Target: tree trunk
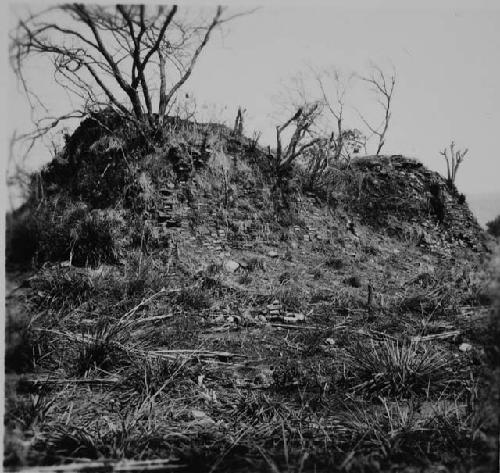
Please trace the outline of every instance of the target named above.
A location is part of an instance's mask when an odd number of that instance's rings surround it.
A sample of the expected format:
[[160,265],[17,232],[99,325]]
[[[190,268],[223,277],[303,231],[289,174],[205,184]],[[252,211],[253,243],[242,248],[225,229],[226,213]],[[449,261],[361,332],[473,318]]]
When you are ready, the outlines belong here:
[[160,78],[159,101],[158,115],[159,123],[162,123],[164,116],[166,112],[167,103],[166,88],[165,65],[165,59],[161,51],[162,50],[158,50],[159,62]]

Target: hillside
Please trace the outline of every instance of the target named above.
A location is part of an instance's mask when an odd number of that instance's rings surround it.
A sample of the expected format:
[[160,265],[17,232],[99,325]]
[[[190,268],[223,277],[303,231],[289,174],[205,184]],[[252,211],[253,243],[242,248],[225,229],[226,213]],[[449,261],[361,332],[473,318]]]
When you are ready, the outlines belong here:
[[7,262],[17,286],[8,294],[7,363],[6,466],[126,459],[141,461],[160,459],[165,472],[173,467],[185,471],[418,471],[470,471],[491,463],[496,424],[488,381],[495,337],[488,324],[491,300],[488,241],[459,192],[448,188],[444,179],[418,162],[401,156],[368,156],[333,166],[324,185],[308,186],[306,170],[297,166],[284,184],[277,185],[270,165],[270,151],[220,125],[171,121],[153,136],[137,133],[105,113],[82,122],[58,157],[33,180],[31,200],[9,220]]

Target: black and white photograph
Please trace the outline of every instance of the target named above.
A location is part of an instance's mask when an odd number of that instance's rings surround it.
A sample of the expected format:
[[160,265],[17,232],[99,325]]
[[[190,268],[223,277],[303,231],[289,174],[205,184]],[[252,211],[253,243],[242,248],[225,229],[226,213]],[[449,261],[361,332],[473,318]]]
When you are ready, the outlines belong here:
[[500,3],[496,0],[304,0],[218,3],[187,0],[179,4],[99,0],[70,3],[10,0],[0,5],[3,36],[1,74],[3,150],[2,169],[3,242],[2,393],[2,471],[24,473],[171,473],[500,473]]

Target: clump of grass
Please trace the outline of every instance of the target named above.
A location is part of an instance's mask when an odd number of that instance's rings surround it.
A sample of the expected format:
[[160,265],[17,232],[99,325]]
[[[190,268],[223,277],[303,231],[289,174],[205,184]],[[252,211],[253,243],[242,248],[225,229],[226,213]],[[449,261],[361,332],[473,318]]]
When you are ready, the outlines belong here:
[[343,442],[342,449],[346,454],[340,468],[341,471],[385,471],[386,467],[396,464],[417,465],[421,466],[427,462],[427,455],[422,450],[425,446],[425,433],[418,421],[414,404],[388,403],[386,399],[381,399],[382,406],[376,409],[371,405],[369,409],[359,407],[349,408],[341,417],[347,435]]
[[258,269],[263,270],[265,269],[265,264],[263,259],[258,257],[250,257],[246,262],[248,271],[254,271]]
[[241,275],[238,279],[238,283],[243,285],[247,285],[251,283],[252,282],[252,278],[247,270],[245,273]]
[[422,467],[457,464],[458,461],[464,465],[464,471],[471,471],[473,465],[487,464],[488,446],[480,432],[481,428],[477,416],[468,414],[458,407],[447,411],[424,414],[415,401],[399,401],[391,402],[384,398],[379,398],[379,405],[359,406],[348,408],[341,416],[342,422],[347,434],[342,440],[342,449],[348,453],[343,463],[346,470],[372,471],[369,466],[379,465],[375,471],[383,471],[395,465],[412,465]]
[[6,334],[5,361],[5,368],[7,372],[12,372],[21,373],[32,370],[44,352],[48,351],[46,338],[41,333],[34,330],[31,318],[23,314],[16,314],[15,317],[7,312]]
[[20,396],[16,395],[15,398],[9,399],[7,402],[7,413],[5,419],[6,424],[14,428],[16,424],[21,426],[24,429],[28,429],[43,422],[45,418],[56,399],[54,398],[49,398],[46,393],[32,393],[27,396]]
[[82,339],[78,341],[79,343],[76,356],[69,370],[76,376],[83,376],[91,370],[99,368],[106,370],[115,367],[119,358],[123,353],[116,340],[119,333],[118,325],[108,325],[103,327],[98,327],[92,332],[87,334],[83,334]]
[[176,315],[172,321],[167,325],[158,327],[155,331],[150,334],[148,342],[153,343],[157,346],[166,347],[171,349],[178,348],[192,348],[193,340],[197,340],[198,334],[200,330],[201,322],[201,317],[197,317],[195,314],[186,313]]
[[91,214],[80,221],[76,227],[71,232],[72,239],[71,246],[71,251],[72,263],[76,266],[89,266],[94,268],[103,263],[113,264],[117,261],[116,252],[114,241],[111,231],[111,222],[104,218]]
[[377,342],[371,339],[369,343],[357,343],[348,349],[347,367],[358,383],[354,387],[355,391],[372,394],[378,396],[395,396],[410,397],[414,395],[427,394],[431,391],[441,391],[447,385],[457,379],[454,370],[456,363],[444,351],[430,345],[414,342],[401,342],[387,339]]
[[35,302],[39,309],[48,308],[55,310],[60,310],[78,306],[91,297],[94,293],[94,287],[88,275],[64,268],[53,268],[44,270],[31,282],[32,288],[36,291],[32,301]]
[[46,442],[41,446],[44,450],[45,460],[48,463],[52,463],[62,458],[79,458],[96,459],[101,456],[99,449],[99,443],[97,438],[89,433],[86,429],[73,426],[59,425],[54,427],[48,435]]
[[176,298],[176,303],[186,310],[190,310],[192,311],[209,309],[212,304],[212,300],[210,294],[208,290],[201,287],[197,287],[190,289],[185,289],[180,292],[179,293]]
[[222,263],[212,262],[204,269],[203,274],[204,276],[209,277],[215,277],[222,271],[223,267]]
[[336,270],[340,270],[344,268],[345,264],[343,260],[341,258],[331,256],[333,257],[329,257],[325,262],[325,265],[330,268]]
[[286,311],[299,312],[305,308],[306,300],[304,292],[297,286],[293,284],[290,285],[282,286],[277,290],[273,299],[278,299]]
[[320,268],[315,268],[311,273],[313,277],[314,280],[320,280],[323,275],[323,274]]
[[53,262],[71,259],[74,265],[95,267],[102,263],[114,264],[117,260],[115,243],[112,231],[113,222],[109,218],[90,211],[85,204],[73,202],[55,198],[36,206],[32,202],[18,215],[10,216],[8,220],[6,257],[8,266],[14,268],[26,268],[30,266],[40,266],[44,263],[49,261]]
[[289,271],[285,271],[279,276],[278,280],[280,284],[284,284],[290,282],[290,281],[292,277],[291,273]]
[[133,360],[130,368],[127,372],[127,386],[129,386],[141,394],[146,396],[153,395],[164,389],[176,376],[181,376],[185,375],[185,364],[180,359],[176,360],[172,360],[159,357],[140,357]]

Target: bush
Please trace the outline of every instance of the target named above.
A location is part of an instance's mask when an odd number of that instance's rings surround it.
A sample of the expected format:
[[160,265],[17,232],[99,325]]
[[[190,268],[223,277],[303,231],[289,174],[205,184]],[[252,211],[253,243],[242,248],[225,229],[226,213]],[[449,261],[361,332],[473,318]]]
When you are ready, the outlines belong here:
[[19,268],[24,269],[30,266],[40,266],[46,262],[54,262],[68,260],[72,256],[74,265],[95,267],[102,263],[116,263],[115,248],[111,230],[111,221],[107,218],[92,214],[84,204],[65,201],[61,198],[50,200],[38,206],[28,205],[16,215],[12,215],[7,221],[6,262],[9,269]]
[[38,244],[37,233],[38,229],[36,220],[29,216],[23,216],[18,219],[7,218],[6,247],[6,264],[9,269],[14,266],[24,268],[28,267],[31,263],[37,249]]
[[486,223],[486,225],[488,232],[492,235],[496,237],[500,237],[500,216],[499,214],[496,218],[491,221]]

